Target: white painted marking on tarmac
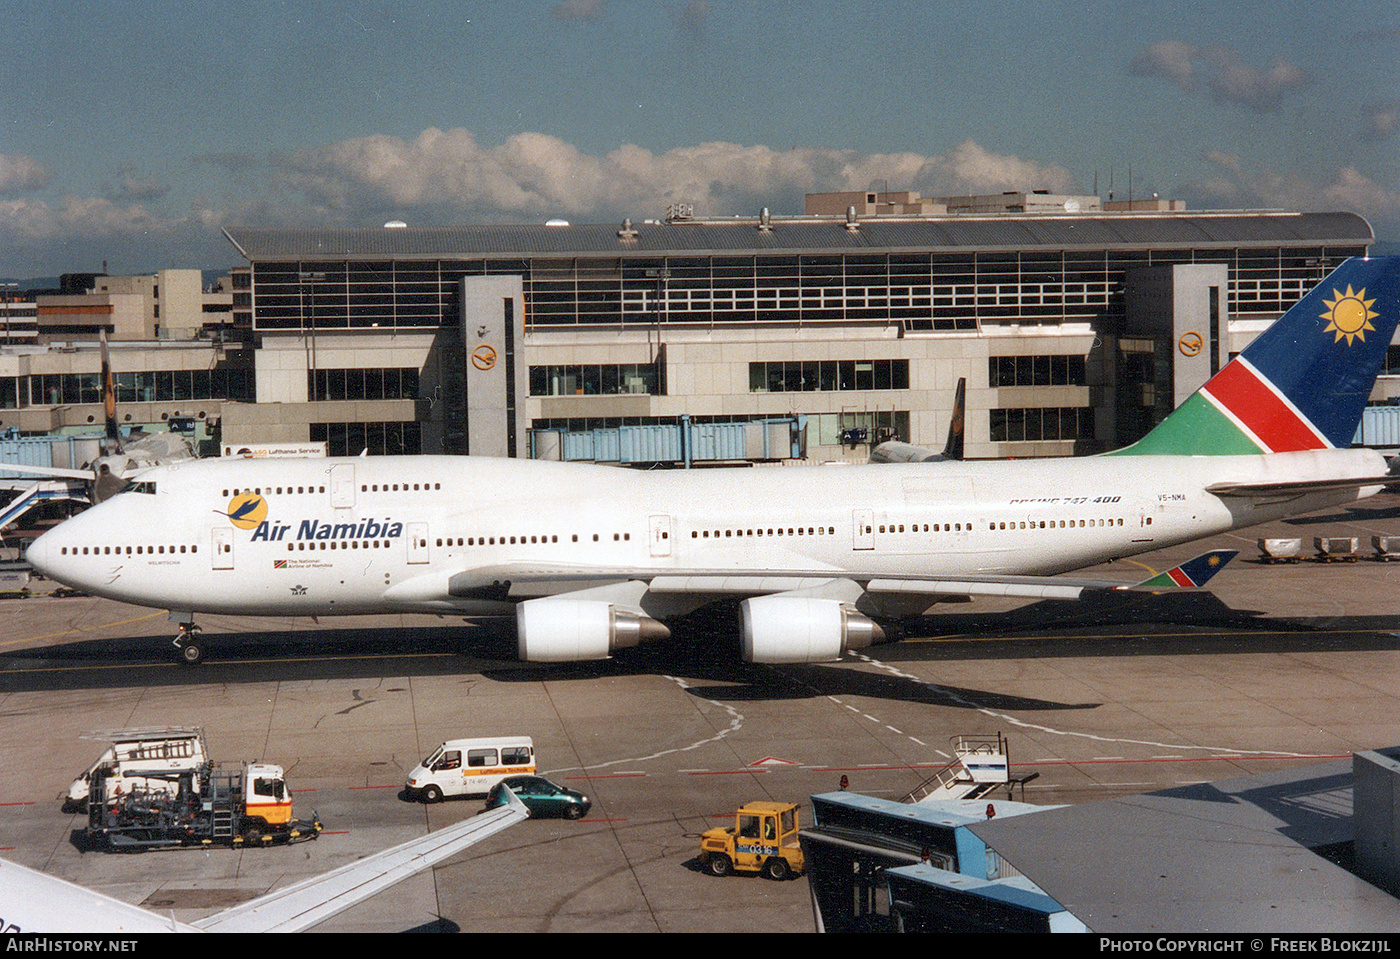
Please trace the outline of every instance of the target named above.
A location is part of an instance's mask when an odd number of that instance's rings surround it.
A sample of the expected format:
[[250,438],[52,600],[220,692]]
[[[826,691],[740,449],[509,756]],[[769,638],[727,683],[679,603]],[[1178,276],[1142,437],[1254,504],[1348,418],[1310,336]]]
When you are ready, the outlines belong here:
[[[719,741],[742,728],[745,716],[729,705],[708,698],[704,700],[719,707],[729,714],[730,720],[728,727],[721,730],[713,736],[698,740],[687,745],[660,751],[648,755],[616,759],[586,766],[551,768],[550,772],[558,773],[576,770],[591,771],[604,769],[623,764],[632,764],[650,761],[666,756],[694,750]],[[663,674],[662,678],[672,681],[684,689],[691,688],[685,680]]]
[[1193,750],[1220,755],[1245,757],[1255,755],[1278,757],[1308,758],[1309,754],[1288,752],[1280,750],[1245,750],[1231,747],[1169,743],[1104,736],[1083,732],[1067,730],[1028,722],[1011,715],[980,706],[970,701],[955,690],[925,681],[918,677],[862,653],[852,653],[851,655],[891,674],[929,688],[968,708],[1018,727],[1051,735],[1086,739],[1094,742],[1147,747],[1160,749]]

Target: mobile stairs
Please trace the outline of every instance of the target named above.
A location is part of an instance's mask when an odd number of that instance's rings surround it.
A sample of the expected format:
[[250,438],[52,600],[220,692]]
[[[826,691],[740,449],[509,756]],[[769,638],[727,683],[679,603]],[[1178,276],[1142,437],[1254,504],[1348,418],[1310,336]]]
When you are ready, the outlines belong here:
[[935,803],[951,800],[976,800],[1004,788],[1009,800],[1016,786],[1021,786],[1024,798],[1024,785],[1040,775],[1036,772],[1022,777],[1012,777],[1010,773],[1009,750],[1006,738],[998,732],[995,736],[959,736],[951,738],[954,758],[908,794],[903,801],[909,803]]

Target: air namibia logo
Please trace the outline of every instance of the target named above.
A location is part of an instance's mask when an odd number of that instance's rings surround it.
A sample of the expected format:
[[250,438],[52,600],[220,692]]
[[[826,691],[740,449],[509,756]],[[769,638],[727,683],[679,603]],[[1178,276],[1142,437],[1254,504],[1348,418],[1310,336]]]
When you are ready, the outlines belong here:
[[1350,347],[1355,339],[1365,340],[1364,333],[1375,329],[1369,321],[1380,315],[1370,309],[1376,299],[1367,299],[1365,287],[1355,293],[1349,283],[1344,294],[1334,288],[1333,293],[1335,299],[1323,299],[1330,309],[1319,316],[1329,321],[1323,332],[1335,332],[1335,342],[1339,342],[1345,337]]
[[262,496],[252,493],[241,493],[230,500],[226,514],[235,527],[246,530],[254,529],[266,520],[268,509],[267,504]]

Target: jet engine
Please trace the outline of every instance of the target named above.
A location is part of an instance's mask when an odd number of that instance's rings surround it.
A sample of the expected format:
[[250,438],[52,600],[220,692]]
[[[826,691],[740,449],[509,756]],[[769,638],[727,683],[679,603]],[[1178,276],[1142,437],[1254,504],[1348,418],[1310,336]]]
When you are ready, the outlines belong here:
[[743,659],[750,662],[776,664],[833,661],[848,650],[860,649],[885,640],[885,633],[876,623],[838,600],[775,595],[747,599],[741,605]]
[[644,641],[667,638],[670,634],[666,626],[656,620],[641,614],[618,609],[612,604],[600,601],[559,598],[541,598],[520,603],[517,608],[518,652],[520,660],[536,662],[564,662],[607,658],[616,650],[633,647]]

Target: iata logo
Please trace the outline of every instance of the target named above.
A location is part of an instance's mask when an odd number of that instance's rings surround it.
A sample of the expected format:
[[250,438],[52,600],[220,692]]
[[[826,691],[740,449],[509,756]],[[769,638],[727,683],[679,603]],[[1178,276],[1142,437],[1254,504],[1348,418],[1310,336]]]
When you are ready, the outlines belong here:
[[268,509],[266,501],[261,495],[245,492],[237,495],[230,500],[226,514],[234,526],[246,530],[254,529],[266,520]]

